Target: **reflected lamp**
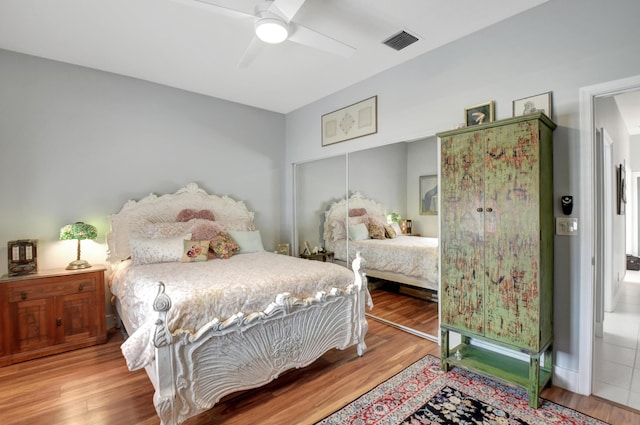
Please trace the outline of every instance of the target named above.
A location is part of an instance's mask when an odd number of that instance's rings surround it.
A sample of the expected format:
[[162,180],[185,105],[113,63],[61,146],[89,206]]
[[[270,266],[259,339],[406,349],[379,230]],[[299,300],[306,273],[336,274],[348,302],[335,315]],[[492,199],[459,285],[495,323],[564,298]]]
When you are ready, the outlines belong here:
[[77,259],[69,263],[69,264],[65,269],[70,270],[82,269],[91,267],[91,264],[85,260],[81,260],[81,240],[88,239],[97,239],[97,229],[92,225],[81,222],[76,222],[76,223],[63,226],[60,231],[60,240],[66,240],[77,239]]

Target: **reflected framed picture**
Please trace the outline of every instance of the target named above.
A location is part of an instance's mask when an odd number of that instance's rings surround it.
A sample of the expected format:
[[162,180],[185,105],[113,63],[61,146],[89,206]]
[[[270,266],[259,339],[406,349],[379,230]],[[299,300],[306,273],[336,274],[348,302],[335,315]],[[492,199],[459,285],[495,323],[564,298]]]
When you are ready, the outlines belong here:
[[288,243],[278,243],[277,246],[277,253],[280,254],[289,256],[290,254],[290,244]]
[[419,177],[420,208],[420,215],[438,215],[438,184],[437,175],[424,175]]
[[524,115],[537,112],[543,112],[547,117],[551,117],[551,107],[552,101],[551,99],[552,91],[519,99],[513,101],[513,117]]
[[494,116],[495,106],[494,101],[484,103],[465,108],[465,122],[466,126],[472,126],[479,125],[495,121],[494,120]]

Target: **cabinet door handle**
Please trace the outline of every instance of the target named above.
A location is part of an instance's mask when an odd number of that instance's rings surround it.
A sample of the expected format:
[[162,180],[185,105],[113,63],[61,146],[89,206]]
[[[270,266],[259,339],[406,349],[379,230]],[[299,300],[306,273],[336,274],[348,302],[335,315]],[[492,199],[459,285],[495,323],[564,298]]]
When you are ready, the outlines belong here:
[[56,320],[56,326],[58,327],[62,326],[62,318],[60,317],[59,316]]
[[489,208],[486,208],[486,212],[492,212],[493,211],[491,207],[487,207]]
[[26,291],[22,291],[21,294],[21,298],[22,300],[26,300],[27,298],[27,293]]
[[483,212],[483,208],[482,207],[478,207],[476,211],[479,212]]
[[83,283],[80,283],[78,289],[78,291],[82,291],[85,285],[84,281]]

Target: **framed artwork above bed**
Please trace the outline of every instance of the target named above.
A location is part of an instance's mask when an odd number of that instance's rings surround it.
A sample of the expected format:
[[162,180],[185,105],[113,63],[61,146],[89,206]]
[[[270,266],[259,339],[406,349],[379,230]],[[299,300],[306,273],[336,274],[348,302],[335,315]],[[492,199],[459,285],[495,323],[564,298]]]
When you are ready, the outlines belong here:
[[420,205],[419,209],[421,215],[438,215],[438,184],[437,175],[426,175],[419,177],[419,183]]

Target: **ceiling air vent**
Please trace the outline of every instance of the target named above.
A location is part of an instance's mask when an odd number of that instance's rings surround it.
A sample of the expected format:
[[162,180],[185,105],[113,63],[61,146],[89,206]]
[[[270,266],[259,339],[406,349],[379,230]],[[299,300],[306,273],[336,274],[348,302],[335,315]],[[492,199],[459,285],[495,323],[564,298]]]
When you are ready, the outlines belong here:
[[384,44],[396,50],[401,50],[419,40],[418,38],[410,34],[403,30],[393,35],[387,39],[383,41],[383,45]]

